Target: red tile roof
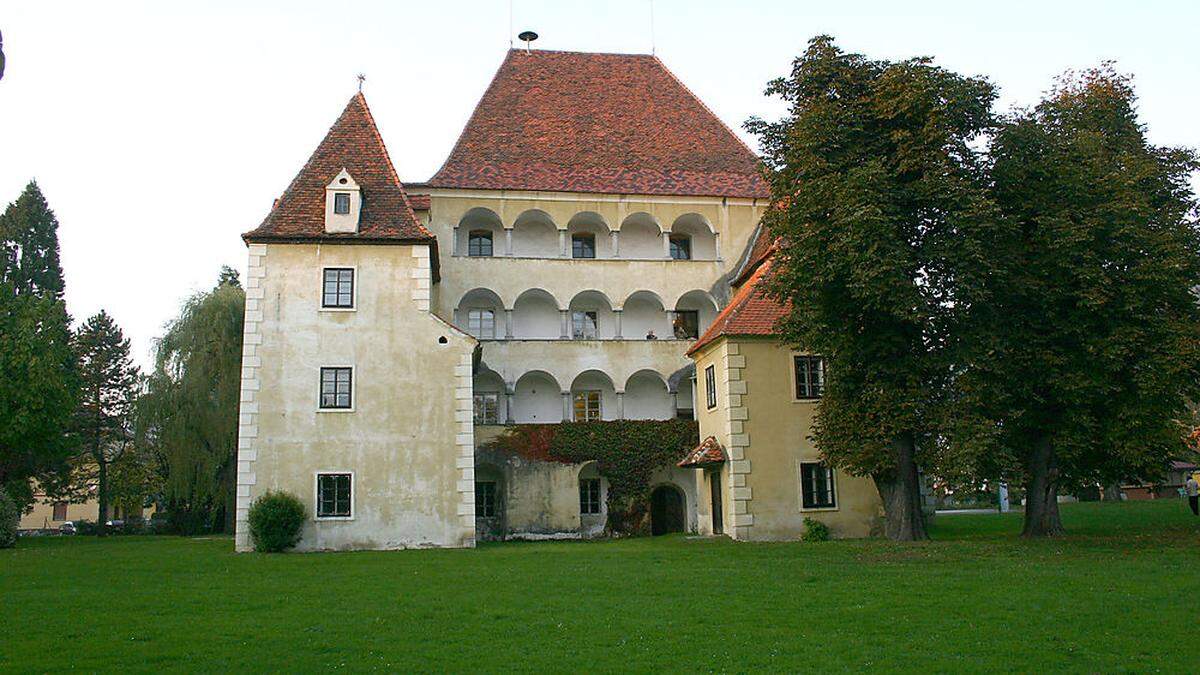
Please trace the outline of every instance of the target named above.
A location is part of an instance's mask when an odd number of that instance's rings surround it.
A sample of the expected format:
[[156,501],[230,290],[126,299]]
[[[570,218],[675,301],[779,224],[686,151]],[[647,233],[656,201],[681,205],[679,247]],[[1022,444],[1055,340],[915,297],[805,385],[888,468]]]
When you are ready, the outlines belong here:
[[772,268],[774,248],[773,244],[761,261],[735,291],[727,306],[720,312],[706,331],[687,352],[690,357],[721,336],[776,336],[776,323],[790,311],[790,307],[767,296],[761,284]]
[[[417,220],[362,93],[354,96],[307,162],[257,228],[243,235],[245,242],[314,241],[343,241],[349,243],[378,242],[432,242],[434,236]],[[358,233],[329,234],[324,229],[326,187],[344,167],[362,189],[362,205]]]
[[724,449],[714,436],[708,436],[682,460],[676,465],[683,468],[703,468],[724,462],[728,459]]
[[430,209],[431,205],[431,200],[430,195],[426,194],[417,195],[409,194],[409,201],[411,206],[414,211],[425,211]]
[[653,55],[510,50],[484,94],[446,162],[428,183],[431,187],[586,192],[625,194],[761,197],[770,195],[755,154]]

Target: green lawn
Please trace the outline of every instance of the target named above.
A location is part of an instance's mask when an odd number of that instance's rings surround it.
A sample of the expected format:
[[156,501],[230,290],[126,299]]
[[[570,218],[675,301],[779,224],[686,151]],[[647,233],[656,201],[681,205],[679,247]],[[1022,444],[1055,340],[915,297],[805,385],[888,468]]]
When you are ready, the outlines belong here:
[[881,541],[757,544],[675,537],[619,541],[491,544],[478,549],[290,555],[233,555],[231,540],[162,537],[26,539],[0,554],[0,670],[307,670],[341,668],[353,670],[792,670],[863,669],[943,671],[1182,671],[1200,668],[1196,646],[1200,619],[1200,523],[1179,499],[1158,502],[1066,505],[1062,516],[1072,536],[1052,542],[1021,542],[1018,514],[939,516],[928,544],[898,545]]

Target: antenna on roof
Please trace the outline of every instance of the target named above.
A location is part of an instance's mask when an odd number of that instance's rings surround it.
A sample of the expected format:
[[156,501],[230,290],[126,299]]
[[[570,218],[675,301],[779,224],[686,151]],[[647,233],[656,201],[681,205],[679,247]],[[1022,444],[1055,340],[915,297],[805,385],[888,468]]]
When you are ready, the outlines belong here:
[[538,39],[539,35],[535,32],[527,30],[522,32],[518,36],[519,39],[525,42],[526,48],[526,52],[529,53],[530,49],[530,44],[534,41]]
[[650,8],[650,26],[651,48],[651,54],[655,55],[655,43],[654,20],[654,0],[649,0]]
[[510,50],[513,46],[513,0],[509,0],[509,14],[508,37],[509,44]]
[[361,94],[364,82],[366,78],[364,73],[359,73],[356,77],[358,84],[358,90]]

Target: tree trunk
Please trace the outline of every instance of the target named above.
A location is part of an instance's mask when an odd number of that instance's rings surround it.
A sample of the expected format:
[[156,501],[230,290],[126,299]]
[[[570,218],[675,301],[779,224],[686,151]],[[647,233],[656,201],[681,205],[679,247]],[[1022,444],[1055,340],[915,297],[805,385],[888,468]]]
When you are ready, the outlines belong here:
[[1103,487],[1102,501],[1114,501],[1118,502],[1121,501],[1121,495],[1120,482],[1115,481]]
[[98,460],[98,512],[97,529],[96,531],[98,536],[104,536],[108,533],[106,525],[108,505],[107,464],[102,460]]
[[883,502],[885,513],[885,534],[889,539],[897,541],[915,541],[928,539],[921,499],[919,478],[915,457],[915,443],[910,433],[894,438],[892,443],[895,469],[872,476]]
[[1060,517],[1057,499],[1057,489],[1060,476],[1050,438],[1046,435],[1038,438],[1028,456],[1026,467],[1026,499],[1023,537],[1034,538],[1058,536],[1065,533]]

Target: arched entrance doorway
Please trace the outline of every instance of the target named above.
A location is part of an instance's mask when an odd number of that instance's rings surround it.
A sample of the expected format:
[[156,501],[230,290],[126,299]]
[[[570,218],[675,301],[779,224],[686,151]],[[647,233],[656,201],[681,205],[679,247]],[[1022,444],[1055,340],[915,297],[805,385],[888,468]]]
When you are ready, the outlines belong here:
[[675,532],[681,532],[685,530],[684,507],[684,496],[678,488],[672,485],[660,485],[651,492],[651,531],[654,536]]

